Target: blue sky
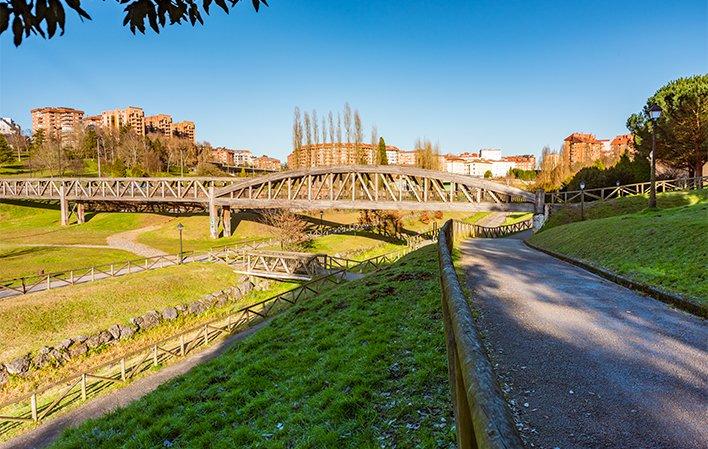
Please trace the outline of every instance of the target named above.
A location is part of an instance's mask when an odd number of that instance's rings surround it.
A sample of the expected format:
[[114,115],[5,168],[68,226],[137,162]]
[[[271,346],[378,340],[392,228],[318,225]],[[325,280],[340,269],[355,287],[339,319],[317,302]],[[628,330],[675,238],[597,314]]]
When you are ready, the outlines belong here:
[[27,129],[31,124],[29,109],[41,106],[67,106],[81,108],[89,114],[127,105],[143,106],[147,114],[171,113],[175,120],[194,119],[199,140],[283,157],[290,151],[293,108],[339,111],[346,100],[359,109],[366,127],[375,124],[388,143],[409,149],[418,136],[438,141],[444,152],[462,152],[487,147],[502,148],[505,154],[539,153],[544,144],[556,148],[571,131],[591,132],[605,139],[624,132],[627,115],[640,109],[648,97],[665,82],[678,77],[708,72],[708,4],[705,0],[657,1],[463,1],[423,0],[389,1],[339,0],[270,0],[271,6],[256,14],[246,1],[228,15],[214,10],[203,27],[175,26],[159,34],[133,35],[121,25],[122,12],[117,2],[84,1],[94,20],[83,24],[72,16],[64,36],[48,41],[32,37],[16,50],[5,33],[0,39],[0,115],[12,117]]

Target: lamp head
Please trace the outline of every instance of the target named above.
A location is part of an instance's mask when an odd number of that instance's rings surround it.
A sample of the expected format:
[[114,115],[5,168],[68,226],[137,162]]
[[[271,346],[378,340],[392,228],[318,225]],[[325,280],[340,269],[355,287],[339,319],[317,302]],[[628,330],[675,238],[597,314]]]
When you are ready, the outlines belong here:
[[180,222],[177,226],[177,229],[180,231],[182,231],[184,227]]
[[661,116],[662,110],[660,106],[656,104],[654,104],[648,109],[649,116],[651,120],[655,121]]
[[584,190],[584,189],[586,185],[584,181],[581,181],[579,187],[580,185],[580,189],[583,190]]

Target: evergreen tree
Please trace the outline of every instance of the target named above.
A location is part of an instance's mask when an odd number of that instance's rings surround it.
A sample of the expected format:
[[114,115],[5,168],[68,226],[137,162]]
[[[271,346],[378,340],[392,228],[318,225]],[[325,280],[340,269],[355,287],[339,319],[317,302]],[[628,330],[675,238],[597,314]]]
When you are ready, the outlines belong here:
[[386,151],[386,145],[383,137],[380,137],[378,145],[378,163],[381,165],[388,165],[388,161]]
[[13,151],[6,139],[4,135],[0,135],[0,164],[3,164],[9,162],[13,159]]

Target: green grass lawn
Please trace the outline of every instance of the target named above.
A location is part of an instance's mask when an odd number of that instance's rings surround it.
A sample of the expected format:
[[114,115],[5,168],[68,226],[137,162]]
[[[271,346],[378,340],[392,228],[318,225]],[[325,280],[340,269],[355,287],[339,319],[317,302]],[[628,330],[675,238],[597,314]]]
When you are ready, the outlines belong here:
[[232,237],[227,238],[211,239],[209,231],[209,217],[205,215],[197,215],[177,217],[169,217],[155,230],[143,233],[138,236],[139,242],[169,253],[177,253],[179,249],[179,232],[176,225],[180,223],[184,226],[183,233],[183,243],[185,251],[203,251],[213,247],[239,243],[248,240],[271,237],[272,232],[270,227],[256,221],[253,213],[238,213],[233,215],[234,221]]
[[[338,254],[345,254],[357,251],[363,251],[377,247],[389,243],[379,236],[363,232],[357,234],[333,234],[317,237],[313,239],[307,249],[308,252],[323,253],[331,255]],[[394,244],[390,243],[391,246],[399,246]]]
[[33,246],[7,245],[0,243],[0,281],[19,277],[36,275],[42,272],[46,274],[70,269],[81,268],[135,259],[140,257],[132,253],[120,250],[89,248],[68,248]]
[[[635,195],[607,201],[594,201],[585,203],[585,219],[595,219],[635,213],[645,210],[648,206],[648,194],[643,195]],[[657,205],[658,209],[664,209],[695,204],[708,200],[708,189],[701,190],[668,192],[657,194]],[[575,205],[553,210],[549,219],[544,226],[545,230],[553,227],[581,221],[581,210],[579,205]]]
[[590,220],[547,228],[532,237],[530,241],[538,246],[578,258],[640,281],[697,298],[704,304],[708,304],[708,230],[708,200],[704,191],[670,196],[672,202],[696,202],[692,205],[652,211],[646,211]]
[[222,356],[199,366],[128,406],[64,432],[51,448],[110,448],[187,447],[234,448],[448,448],[454,445],[453,419],[447,377],[445,341],[441,313],[436,249],[432,245],[408,255],[392,266],[368,277],[345,284],[288,310],[252,336],[235,344]]
[[60,226],[60,213],[58,207],[27,202],[29,203],[0,203],[0,243],[10,244],[15,243],[31,244],[35,243],[54,244],[105,244],[108,236],[120,232],[160,223],[170,219],[160,215],[141,213],[107,213],[87,214],[88,221],[82,225],[73,224],[66,226]]
[[191,263],[186,265],[172,267],[89,283],[5,299],[0,302],[0,361],[5,361],[38,349],[44,344],[53,345],[68,337],[93,333],[116,323],[126,323],[129,318],[153,309],[160,310],[166,306],[179,304],[200,299],[202,295],[213,292],[235,284],[238,277],[226,264]]

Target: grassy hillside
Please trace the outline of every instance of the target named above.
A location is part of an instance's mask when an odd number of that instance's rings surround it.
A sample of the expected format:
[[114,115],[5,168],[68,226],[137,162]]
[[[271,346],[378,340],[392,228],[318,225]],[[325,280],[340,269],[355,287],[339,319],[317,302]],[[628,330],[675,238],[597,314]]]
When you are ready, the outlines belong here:
[[0,203],[0,243],[10,244],[15,243],[31,244],[35,243],[52,244],[105,244],[108,236],[112,234],[155,224],[166,221],[170,218],[153,214],[137,213],[107,213],[87,214],[88,222],[80,225],[60,226],[60,213],[58,207],[36,203]]
[[37,274],[41,271],[45,274],[74,268],[78,268],[130,260],[138,258],[135,254],[125,251],[109,249],[79,248],[67,248],[32,246],[8,245],[0,243],[0,280]]
[[[585,204],[585,216],[588,220],[641,212],[648,207],[648,194],[644,195],[634,195],[608,201],[593,201]],[[657,205],[658,209],[664,209],[695,204],[708,200],[708,189],[692,191],[682,191],[662,193],[657,194]],[[550,217],[543,229],[549,229],[553,227],[581,221],[581,210],[579,205],[567,206],[553,211]]]
[[[704,192],[665,196],[664,206],[667,199],[676,202],[696,201],[693,205],[660,210],[631,213],[546,228],[531,238],[531,242],[542,247],[587,261],[640,281],[697,298],[708,305],[708,238],[708,200]],[[635,200],[631,200],[626,209],[633,207]]]
[[444,335],[440,307],[437,259],[434,246],[429,246],[409,255],[396,264],[374,275],[344,285],[287,311],[251,337],[237,343],[219,358],[199,366],[129,406],[65,432],[51,448],[116,448],[176,447],[245,448],[448,448],[454,444],[450,398],[448,390]]
[[68,337],[93,333],[116,323],[126,323],[129,318],[153,309],[160,310],[166,306],[179,304],[200,299],[202,295],[234,285],[238,277],[229,266],[219,264],[194,263],[172,267],[89,283],[5,299],[0,302],[0,360],[5,361],[30,351],[39,349],[43,344],[52,344]]

